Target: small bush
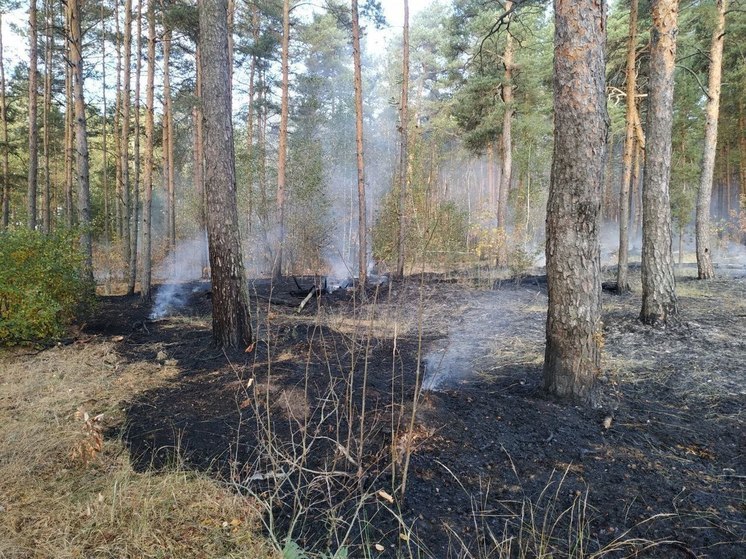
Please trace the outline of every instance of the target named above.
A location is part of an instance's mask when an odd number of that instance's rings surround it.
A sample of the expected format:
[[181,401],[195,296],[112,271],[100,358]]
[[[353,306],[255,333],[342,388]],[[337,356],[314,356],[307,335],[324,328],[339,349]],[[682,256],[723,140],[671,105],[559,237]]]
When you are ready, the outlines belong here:
[[62,232],[47,236],[35,231],[13,230],[0,233],[0,344],[13,344],[52,339],[62,336],[66,328],[83,308],[92,301],[94,289],[86,278],[83,256],[78,249],[77,238],[72,232]]

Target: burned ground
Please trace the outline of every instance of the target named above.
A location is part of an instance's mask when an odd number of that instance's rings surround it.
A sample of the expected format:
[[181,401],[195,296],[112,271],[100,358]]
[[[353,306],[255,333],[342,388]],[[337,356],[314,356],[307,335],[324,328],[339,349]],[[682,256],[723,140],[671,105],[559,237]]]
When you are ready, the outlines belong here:
[[[679,282],[682,323],[662,330],[639,324],[640,292],[625,296],[604,294],[605,347],[602,379],[603,406],[585,410],[547,399],[540,389],[546,295],[542,281],[504,282],[479,289],[470,278],[414,278],[372,291],[364,304],[341,292],[323,297],[298,314],[293,284],[254,283],[253,312],[258,340],[249,352],[226,354],[211,347],[208,291],[195,283],[186,304],[164,319],[148,320],[149,310],[133,298],[104,298],[98,319],[88,325],[88,333],[118,339],[117,352],[125,359],[149,359],[156,367],[173,369],[171,382],[125,401],[126,422],[109,435],[124,437],[138,468],[161,468],[177,461],[185,467],[209,471],[264,505],[268,528],[278,540],[289,534],[304,549],[326,549],[368,547],[378,556],[435,557],[538,556],[552,549],[556,556],[739,558],[746,555],[746,439],[743,412],[746,395],[746,279],[737,273],[709,282],[694,281],[684,270]],[[405,467],[408,471],[404,498],[400,492]]]

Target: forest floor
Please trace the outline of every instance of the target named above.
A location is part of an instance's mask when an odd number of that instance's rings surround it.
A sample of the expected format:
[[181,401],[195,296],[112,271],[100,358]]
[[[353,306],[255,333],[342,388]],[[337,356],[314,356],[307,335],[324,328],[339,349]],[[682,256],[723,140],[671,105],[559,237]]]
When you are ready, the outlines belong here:
[[[313,300],[301,313],[295,284],[252,281],[252,308],[257,340],[248,350],[225,354],[211,346],[209,285],[199,282],[158,288],[174,297],[158,319],[136,298],[103,296],[96,317],[85,326],[77,342],[93,375],[105,374],[121,398],[112,406],[112,396],[65,395],[68,409],[84,406],[91,414],[106,412],[106,443],[126,446],[134,471],[150,476],[193,471],[208,475],[261,513],[261,519],[226,511],[228,532],[262,521],[264,537],[281,548],[287,540],[310,552],[346,549],[349,557],[581,557],[742,558],[746,550],[746,271],[721,268],[720,279],[701,283],[692,277],[696,270],[682,268],[677,274],[681,324],[654,329],[639,324],[640,292],[638,269],[630,295],[604,294],[604,342],[601,405],[591,410],[549,400],[541,391],[546,301],[546,281],[539,276],[501,281],[465,275],[413,277],[379,287],[362,303],[343,289]],[[16,369],[34,367],[67,349],[57,347],[32,356],[5,357]],[[13,407],[10,377],[0,379],[0,415]],[[0,493],[0,531],[4,515],[22,507]]]

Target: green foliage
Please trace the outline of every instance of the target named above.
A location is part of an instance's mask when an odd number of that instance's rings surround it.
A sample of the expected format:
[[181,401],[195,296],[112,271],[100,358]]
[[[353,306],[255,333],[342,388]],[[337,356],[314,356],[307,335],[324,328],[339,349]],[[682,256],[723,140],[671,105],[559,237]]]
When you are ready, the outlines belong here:
[[71,232],[57,233],[51,236],[45,236],[38,232],[23,229],[0,232],[0,335],[0,344],[11,344],[43,340],[61,336],[77,314],[92,302],[93,289],[86,279],[84,271],[84,257],[78,249],[76,236]]

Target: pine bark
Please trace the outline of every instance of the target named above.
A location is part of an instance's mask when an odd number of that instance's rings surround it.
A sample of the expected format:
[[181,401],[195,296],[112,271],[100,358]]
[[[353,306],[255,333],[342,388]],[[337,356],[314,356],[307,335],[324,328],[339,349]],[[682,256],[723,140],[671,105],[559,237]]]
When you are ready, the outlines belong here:
[[[100,6],[101,40],[102,68],[101,80],[102,84],[102,169],[103,211],[103,238],[107,272],[105,282],[105,291],[106,295],[111,295],[110,234],[109,206],[108,143],[107,87],[106,76],[107,53],[106,55],[107,31],[105,12],[105,6],[102,2]],[[45,107],[45,134],[44,142],[45,160],[48,155],[47,120]],[[46,108],[46,88],[45,90],[45,106]],[[46,166],[48,173],[48,160]]]
[[130,196],[131,189],[129,171],[129,149],[130,127],[131,93],[132,21],[132,0],[125,0],[124,11],[123,48],[122,60],[123,72],[121,95],[120,148],[120,189],[122,200],[122,238],[123,258],[128,267],[131,257],[131,246],[132,212]]
[[708,98],[705,111],[706,115],[705,134],[703,150],[703,157],[697,201],[696,220],[696,250],[699,279],[710,279],[715,277],[710,244],[710,211],[717,142],[722,70],[723,47],[725,30],[725,15],[727,8],[728,0],[716,0],[717,16],[716,25],[712,35],[710,50],[710,60],[708,84]]
[[[739,101],[739,119],[738,123],[739,137],[739,184],[740,188],[739,193],[739,210],[741,214],[746,213],[746,104],[742,95]],[[746,232],[743,237],[746,244]]]
[[[75,220],[74,215],[75,213],[73,191],[74,187],[74,171],[75,155],[74,151],[75,117],[74,119],[75,104],[73,94],[73,72],[72,63],[66,64],[65,81],[65,97],[66,101],[65,122],[65,194],[66,224],[68,228],[72,228]],[[65,46],[66,52],[66,61],[72,61],[72,50],[71,43],[69,39],[70,28],[71,26],[68,6],[63,5],[65,24],[68,35],[68,39]]]
[[163,52],[163,132],[162,167],[164,190],[166,197],[166,215],[167,223],[166,230],[168,252],[172,254],[176,246],[176,215],[175,192],[173,161],[174,154],[173,145],[173,113],[171,95],[170,70],[170,59],[172,35],[172,29],[166,28],[163,34],[162,46]]
[[[512,35],[508,29],[506,36],[506,41],[503,59],[504,69],[504,78],[502,86],[502,97],[504,108],[501,143],[502,166],[501,178],[499,188],[499,193],[497,221],[499,240],[496,265],[505,268],[508,264],[507,218],[508,214],[507,207],[510,187],[512,176],[512,119],[514,111],[513,102],[513,60],[514,52]],[[507,13],[513,8],[513,1],[506,1],[504,6]],[[508,21],[512,18],[508,15]]]
[[69,22],[70,26],[69,33],[71,64],[73,75],[73,92],[75,112],[75,141],[76,173],[78,197],[78,223],[81,229],[80,245],[85,259],[86,273],[93,282],[92,247],[91,216],[90,207],[89,154],[87,134],[86,107],[84,93],[84,70],[83,66],[80,0],[68,0]]
[[285,214],[286,178],[289,108],[289,38],[290,26],[289,22],[290,0],[283,0],[283,27],[281,65],[282,76],[281,91],[281,114],[279,136],[278,168],[277,191],[276,195],[278,227],[275,255],[273,261],[272,278],[281,278],[283,271],[283,257],[285,237]]
[[408,104],[410,64],[409,19],[409,0],[404,0],[403,48],[402,80],[400,114],[400,155],[398,211],[398,234],[397,243],[398,247],[397,268],[396,276],[400,278],[404,278],[405,252],[405,201],[407,185],[408,171]]
[[148,0],[147,11],[148,36],[147,63],[146,103],[145,114],[145,130],[144,193],[142,227],[142,255],[141,278],[141,299],[148,302],[151,298],[152,258],[152,199],[154,155],[154,85],[155,63],[155,46],[156,42],[155,29],[155,11],[154,6],[155,0]]
[[4,54],[3,50],[4,44],[2,32],[2,12],[0,12],[0,113],[2,140],[2,176],[2,229],[7,229],[10,218],[10,194],[9,159],[8,136],[6,95],[5,94],[6,84],[5,77]]
[[134,144],[133,148],[134,162],[133,168],[132,209],[133,216],[130,243],[130,253],[128,287],[127,293],[132,296],[135,292],[137,274],[139,223],[140,178],[141,156],[140,148],[141,126],[141,102],[140,98],[141,86],[142,53],[143,49],[142,22],[142,14],[143,0],[138,0],[137,23],[137,49],[134,94]]
[[649,71],[649,99],[647,125],[646,162],[643,180],[643,236],[642,259],[642,306],[640,318],[644,324],[663,324],[675,320],[678,312],[673,265],[671,215],[669,188],[671,165],[674,77],[678,10],[678,0],[653,0]]
[[555,0],[555,59],[554,63],[555,139],[547,213],[547,236],[546,255],[549,302],[547,320],[547,339],[544,368],[544,387],[551,395],[583,403],[594,402],[596,380],[599,374],[602,339],[600,254],[599,237],[601,194],[607,145],[608,119],[606,107],[604,54],[606,21],[605,3],[592,0],[565,1]]
[[636,112],[636,84],[637,80],[636,65],[637,28],[638,12],[638,0],[631,0],[626,65],[626,126],[623,159],[623,168],[619,202],[619,222],[620,230],[617,275],[617,289],[620,294],[629,292],[630,288],[628,280],[629,231],[630,197],[630,192],[633,170],[633,159],[636,141],[634,116]]
[[42,199],[42,231],[47,235],[51,233],[52,227],[52,213],[51,206],[52,202],[50,136],[50,118],[52,98],[52,88],[53,36],[53,13],[51,0],[45,0],[44,5],[45,31],[45,54],[44,59],[45,71],[43,99],[43,137],[44,181]]
[[356,122],[357,181],[358,197],[358,210],[359,214],[358,225],[358,260],[360,293],[364,295],[367,282],[367,209],[366,202],[363,132],[362,70],[361,65],[360,30],[358,4],[358,0],[352,0],[352,38],[354,73],[354,87]]
[[251,320],[249,311],[248,292],[242,257],[236,198],[236,188],[227,28],[227,0],[201,0],[199,20],[200,26],[201,64],[203,76],[203,92],[210,101],[204,105],[206,194],[207,198],[207,218],[213,300],[213,339],[218,346],[239,349],[247,348],[252,342]]
[[[248,180],[248,196],[247,227],[250,235],[252,231],[254,205],[253,201],[254,197],[254,186],[256,171],[256,167],[254,147],[256,104],[255,99],[257,59],[256,52],[252,49],[249,76],[249,100],[247,120],[247,138],[249,169]],[[259,25],[259,11],[257,6],[254,2],[252,8],[252,40],[255,45],[258,43],[260,30]]]
[[29,9],[29,52],[28,119],[28,138],[29,160],[28,169],[27,224],[29,229],[35,229],[37,222],[38,161],[38,79],[37,75],[38,47],[37,0],[30,0]]

